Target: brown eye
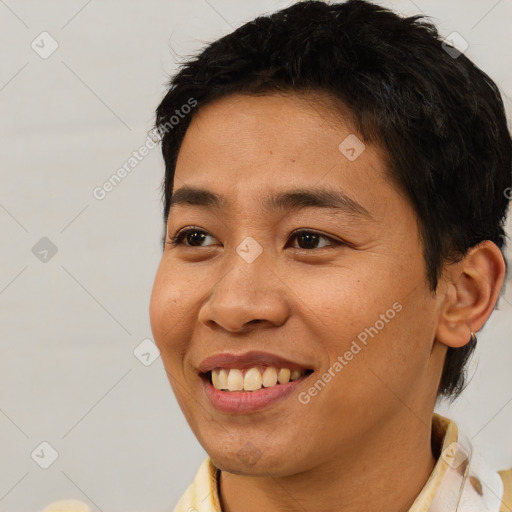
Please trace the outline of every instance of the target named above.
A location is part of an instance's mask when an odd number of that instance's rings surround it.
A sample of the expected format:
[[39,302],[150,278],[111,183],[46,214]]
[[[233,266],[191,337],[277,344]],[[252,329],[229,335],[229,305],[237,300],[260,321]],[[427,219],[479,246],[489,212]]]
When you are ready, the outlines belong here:
[[191,228],[180,231],[174,237],[169,243],[174,246],[181,245],[192,247],[203,247],[202,243],[209,237],[214,238],[206,232],[206,231],[194,228]]
[[[296,232],[291,235],[290,240],[297,240],[298,249],[311,250],[320,249],[331,246],[342,245],[342,241],[337,241],[330,237],[314,231],[301,230]],[[181,245],[187,247],[207,247],[214,244],[203,245],[203,244],[208,237],[214,239],[214,237],[207,232],[197,228],[188,228],[178,232],[168,243],[174,246]],[[322,245],[322,240],[327,242]]]
[[[335,240],[325,235],[312,231],[299,231],[292,234],[291,239],[296,239],[300,249],[307,249],[309,250],[322,248],[328,246],[340,245],[342,243]],[[328,241],[329,243],[319,247],[318,244],[322,239]]]

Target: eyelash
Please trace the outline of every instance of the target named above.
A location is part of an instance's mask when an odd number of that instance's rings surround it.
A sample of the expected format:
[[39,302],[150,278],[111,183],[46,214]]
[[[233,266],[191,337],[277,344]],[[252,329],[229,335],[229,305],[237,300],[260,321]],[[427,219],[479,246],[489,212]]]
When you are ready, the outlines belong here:
[[[181,245],[192,248],[200,248],[203,246],[192,246],[186,245],[182,243],[184,239],[188,234],[193,233],[201,233],[206,235],[211,236],[207,231],[197,228],[189,228],[178,231],[172,239],[167,242],[174,247]],[[299,230],[292,233],[291,234],[290,238],[296,238],[300,235],[307,234],[312,234],[325,239],[330,242],[331,246],[349,245],[341,241],[336,240],[328,236],[313,230],[309,230],[303,229],[304,230]],[[324,247],[310,249],[298,248],[298,249],[307,251],[311,251],[319,249],[324,249]]]

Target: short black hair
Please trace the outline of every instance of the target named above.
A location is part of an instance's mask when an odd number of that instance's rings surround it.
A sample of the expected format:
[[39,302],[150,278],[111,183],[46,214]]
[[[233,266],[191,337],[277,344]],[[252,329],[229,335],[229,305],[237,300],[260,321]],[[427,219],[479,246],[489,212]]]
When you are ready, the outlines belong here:
[[[260,16],[212,43],[183,64],[169,83],[169,90],[156,110],[156,127],[162,138],[162,150],[166,168],[163,188],[165,224],[169,213],[177,155],[191,118],[201,106],[231,94],[308,93],[326,93],[349,110],[354,128],[363,141],[377,144],[385,150],[390,177],[409,199],[417,214],[430,288],[434,294],[445,262],[460,260],[470,248],[488,239],[503,249],[505,242],[504,224],[508,207],[507,190],[511,190],[511,141],[502,99],[495,83],[466,57],[441,38],[435,26],[423,16],[402,17],[387,9],[363,0],[349,0],[343,3],[330,4],[320,1],[303,1],[267,16]],[[465,347],[448,349],[438,393],[454,400],[464,388],[466,364],[475,347],[472,339]],[[190,115],[176,117],[178,113],[192,111],[186,105],[198,106]]]

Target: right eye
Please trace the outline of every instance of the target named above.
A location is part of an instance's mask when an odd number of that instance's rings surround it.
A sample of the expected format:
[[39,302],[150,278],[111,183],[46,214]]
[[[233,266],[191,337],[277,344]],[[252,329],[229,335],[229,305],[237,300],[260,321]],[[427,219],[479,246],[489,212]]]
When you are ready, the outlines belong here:
[[[207,238],[209,237],[213,239],[213,237],[207,232],[198,228],[188,228],[179,231],[168,243],[174,247],[180,245],[188,247],[202,247],[201,243]],[[183,243],[186,241],[188,243]]]

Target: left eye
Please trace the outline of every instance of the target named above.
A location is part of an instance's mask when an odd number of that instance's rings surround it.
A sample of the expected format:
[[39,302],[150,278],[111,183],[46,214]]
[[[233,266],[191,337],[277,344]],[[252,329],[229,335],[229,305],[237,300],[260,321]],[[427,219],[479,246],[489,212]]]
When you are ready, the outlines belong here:
[[[292,233],[289,240],[297,240],[299,247],[294,248],[309,250],[322,248],[330,245],[333,246],[342,244],[343,243],[325,235],[312,231],[303,230]],[[178,232],[169,242],[172,246],[182,245],[186,247],[204,247],[203,243],[207,238],[216,239],[206,231],[196,228],[189,228]],[[328,243],[323,245],[317,246],[322,239]]]
[[[337,245],[341,244],[341,243],[325,235],[312,231],[301,231],[293,233],[289,239],[296,239],[300,249],[316,249],[331,245]],[[322,239],[330,242],[318,248],[318,242]]]

